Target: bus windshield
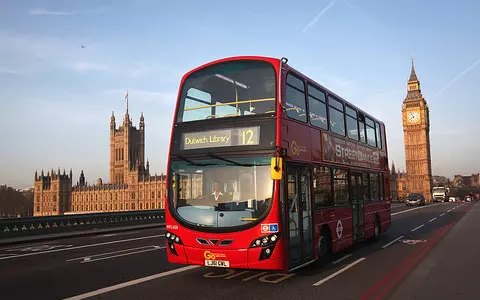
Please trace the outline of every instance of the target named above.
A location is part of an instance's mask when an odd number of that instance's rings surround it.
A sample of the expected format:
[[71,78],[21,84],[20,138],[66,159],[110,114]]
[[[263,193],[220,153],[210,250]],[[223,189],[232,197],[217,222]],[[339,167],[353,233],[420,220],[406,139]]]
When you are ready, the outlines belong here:
[[179,123],[199,120],[271,113],[275,113],[275,106],[276,84],[274,67],[269,63],[264,61],[248,60],[240,60],[221,63],[206,67],[191,74],[184,82],[181,93],[177,121]]
[[254,222],[269,210],[273,189],[273,182],[270,176],[270,159],[266,156],[256,158],[230,158],[223,160],[218,159],[198,160],[173,160],[171,170],[174,176],[173,200],[168,203],[172,209],[176,211],[183,221],[201,227],[213,227],[217,228],[239,226]]

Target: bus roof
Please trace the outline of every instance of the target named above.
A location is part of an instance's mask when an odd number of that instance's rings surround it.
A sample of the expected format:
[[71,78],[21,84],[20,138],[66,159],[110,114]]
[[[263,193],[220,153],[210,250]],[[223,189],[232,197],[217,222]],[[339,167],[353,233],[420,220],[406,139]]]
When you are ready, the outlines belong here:
[[[181,80],[182,85],[184,80],[191,74],[199,70],[212,65],[224,62],[238,60],[259,60],[268,61],[275,64],[280,64],[281,59],[271,57],[263,56],[233,56],[215,60],[204,64],[197,67],[185,73]],[[307,76],[303,73],[290,66],[287,62],[286,64],[289,69],[293,71],[297,74],[303,77],[303,78],[319,87],[329,94],[333,96],[338,100],[343,102],[352,108],[353,108],[382,125],[384,125],[384,123],[358,107],[324,86],[320,84],[316,81]]]

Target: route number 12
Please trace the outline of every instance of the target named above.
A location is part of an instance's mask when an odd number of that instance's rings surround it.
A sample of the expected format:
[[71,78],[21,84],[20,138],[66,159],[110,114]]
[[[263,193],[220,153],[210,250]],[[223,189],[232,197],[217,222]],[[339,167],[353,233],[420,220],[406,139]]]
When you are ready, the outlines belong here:
[[247,130],[242,130],[242,144],[247,145],[251,145],[255,144],[254,139],[253,141],[254,131],[251,129],[245,129]]

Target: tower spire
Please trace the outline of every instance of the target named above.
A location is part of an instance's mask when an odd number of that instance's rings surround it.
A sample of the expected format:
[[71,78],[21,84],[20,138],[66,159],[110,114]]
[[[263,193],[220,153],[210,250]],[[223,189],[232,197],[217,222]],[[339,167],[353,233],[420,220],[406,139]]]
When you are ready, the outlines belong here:
[[409,80],[409,82],[413,82],[418,81],[414,66],[414,58],[412,54],[412,63],[411,72]]

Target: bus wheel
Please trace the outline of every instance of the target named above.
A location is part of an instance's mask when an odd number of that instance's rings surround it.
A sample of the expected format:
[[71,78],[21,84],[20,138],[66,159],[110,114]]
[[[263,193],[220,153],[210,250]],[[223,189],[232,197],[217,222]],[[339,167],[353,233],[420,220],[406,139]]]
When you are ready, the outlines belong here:
[[328,261],[330,257],[332,247],[331,240],[330,236],[326,230],[322,230],[319,237],[318,244],[318,264],[321,266],[325,266]]
[[374,239],[377,240],[378,240],[378,239],[380,235],[380,223],[378,215],[375,217],[374,230]]

